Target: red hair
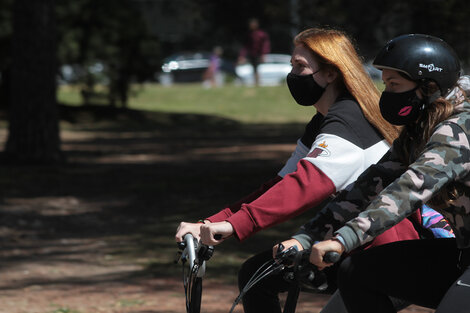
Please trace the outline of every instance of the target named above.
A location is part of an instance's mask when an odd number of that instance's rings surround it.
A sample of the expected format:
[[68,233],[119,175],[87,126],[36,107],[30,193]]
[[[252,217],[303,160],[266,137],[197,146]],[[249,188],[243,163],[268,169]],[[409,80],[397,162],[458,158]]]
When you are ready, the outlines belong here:
[[358,55],[354,46],[346,34],[339,30],[319,28],[312,28],[301,32],[294,38],[294,44],[298,45],[302,44],[309,49],[320,64],[320,67],[328,66],[336,70],[341,75],[339,81],[358,102],[366,118],[382,135],[390,144],[397,138],[399,131],[397,127],[390,124],[381,115],[378,103],[379,103],[380,93],[371,79],[364,69],[362,61]]

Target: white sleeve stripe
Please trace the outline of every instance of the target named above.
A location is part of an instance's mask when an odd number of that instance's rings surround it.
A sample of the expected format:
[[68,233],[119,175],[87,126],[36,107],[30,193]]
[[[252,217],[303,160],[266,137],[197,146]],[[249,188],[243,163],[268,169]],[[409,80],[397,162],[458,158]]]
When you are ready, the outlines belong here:
[[278,172],[279,177],[283,177],[288,174],[296,171],[297,169],[297,164],[300,160],[306,156],[309,151],[309,148],[303,144],[300,138],[297,142],[297,144],[296,148],[289,159],[287,161],[283,168]]
[[344,189],[348,185],[356,180],[359,175],[368,167],[379,160],[388,149],[381,144],[376,147],[377,144],[366,150],[364,150],[347,140],[336,135],[328,134],[320,134],[315,140],[309,153],[304,159],[312,163],[326,175],[334,184],[337,191]]

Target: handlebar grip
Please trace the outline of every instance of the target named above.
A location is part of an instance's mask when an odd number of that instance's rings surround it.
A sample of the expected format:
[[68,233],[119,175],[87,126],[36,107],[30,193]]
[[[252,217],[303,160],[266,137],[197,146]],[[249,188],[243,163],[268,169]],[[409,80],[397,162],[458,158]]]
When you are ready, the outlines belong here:
[[221,240],[222,239],[222,235],[220,234],[215,234],[214,237],[215,240]]
[[191,233],[188,233],[183,236],[183,241],[179,242],[177,242],[177,245],[180,250],[184,250],[186,248],[187,244],[187,240],[189,240],[193,239],[193,237]]
[[332,251],[328,251],[324,256],[323,261],[326,263],[335,263],[339,261],[340,259],[340,254],[336,252]]

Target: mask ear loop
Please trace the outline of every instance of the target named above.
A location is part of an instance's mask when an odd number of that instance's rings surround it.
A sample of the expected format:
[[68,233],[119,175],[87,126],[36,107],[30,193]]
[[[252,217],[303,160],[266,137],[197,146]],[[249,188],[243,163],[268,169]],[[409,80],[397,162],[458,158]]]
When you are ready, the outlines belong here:
[[428,92],[428,85],[429,81],[423,81],[419,83],[419,88],[420,86],[423,96],[423,104],[421,108],[419,109],[421,110],[425,109],[427,106],[431,104],[435,101],[440,97],[442,96],[440,89],[439,89],[431,94],[432,95],[427,96]]
[[421,117],[418,119],[421,119],[421,122],[419,123],[421,128],[423,128],[428,118],[428,115],[424,112],[429,105],[431,104],[440,97],[441,97],[441,93],[440,89],[439,89],[431,94],[432,95],[427,96],[428,92],[429,85],[429,81],[428,81],[423,80],[419,82],[418,83],[417,89],[419,87],[423,95],[423,100],[422,98],[420,109],[419,107]]
[[319,72],[321,69],[320,68],[316,70],[318,71],[316,71],[311,74],[312,76]]
[[[316,79],[312,76],[321,71],[321,68],[319,68],[319,69],[311,74],[313,79],[315,80]],[[315,81],[317,84],[319,86],[325,90],[326,90],[327,86],[328,88],[329,83],[327,83],[324,87],[320,85]]]
[[428,98],[428,104],[430,104],[437,100],[440,96],[441,98],[441,94],[440,90],[439,90],[435,92],[430,96]]

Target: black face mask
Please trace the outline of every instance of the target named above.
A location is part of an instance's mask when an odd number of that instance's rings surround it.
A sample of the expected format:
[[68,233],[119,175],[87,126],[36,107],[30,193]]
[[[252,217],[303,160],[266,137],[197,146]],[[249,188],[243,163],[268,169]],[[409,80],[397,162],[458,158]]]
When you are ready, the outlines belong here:
[[314,80],[313,75],[319,71],[311,74],[305,75],[299,75],[291,73],[287,74],[287,83],[292,96],[298,104],[305,106],[310,106],[316,103],[320,98],[325,90],[326,89],[322,87]]
[[385,120],[394,125],[405,125],[416,121],[423,106],[424,102],[423,100],[418,98],[415,91],[417,87],[411,90],[401,93],[383,92],[380,99],[379,104],[381,113]]

